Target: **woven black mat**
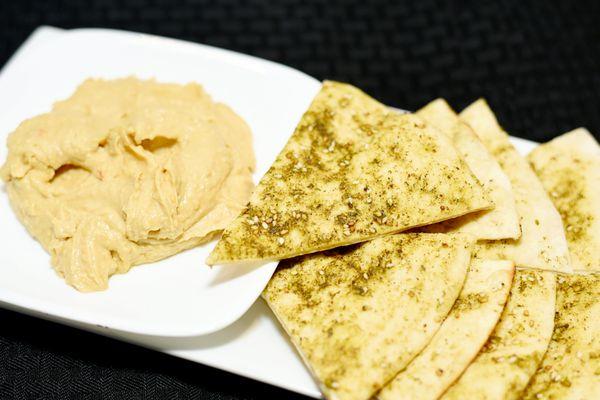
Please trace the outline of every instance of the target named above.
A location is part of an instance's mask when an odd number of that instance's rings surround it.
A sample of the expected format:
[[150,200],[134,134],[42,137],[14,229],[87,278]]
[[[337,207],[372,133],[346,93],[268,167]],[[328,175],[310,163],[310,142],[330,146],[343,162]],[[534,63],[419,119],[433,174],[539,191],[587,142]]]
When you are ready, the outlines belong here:
[[[444,97],[459,109],[478,97],[486,97],[509,132],[514,135],[544,141],[575,127],[586,126],[598,137],[600,130],[600,2],[526,1],[470,1],[458,2],[425,0],[409,2],[359,1],[333,1],[147,0],[29,1],[0,0],[0,65],[4,63],[35,27],[44,24],[66,28],[83,27],[107,27],[131,30],[191,40],[256,55],[292,66],[318,78],[336,79],[353,83],[388,104],[413,110],[436,97]],[[275,388],[129,345],[6,311],[0,311],[0,399],[261,399],[272,396],[293,400],[295,395]]]

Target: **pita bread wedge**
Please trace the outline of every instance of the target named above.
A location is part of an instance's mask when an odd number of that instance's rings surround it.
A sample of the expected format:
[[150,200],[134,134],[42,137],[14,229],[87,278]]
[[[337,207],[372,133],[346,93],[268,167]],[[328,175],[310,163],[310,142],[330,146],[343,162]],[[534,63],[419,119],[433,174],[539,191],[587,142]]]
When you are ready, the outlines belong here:
[[416,115],[396,113],[350,85],[326,81],[288,142],[269,170],[261,180],[242,214],[227,228],[207,261],[210,265],[255,260],[283,259],[365,241],[384,235],[457,217],[472,212],[492,207],[481,186],[446,137],[426,125]]
[[340,400],[367,400],[416,356],[429,341],[450,310],[464,283],[474,238],[466,235],[424,234],[413,233],[381,237],[365,243],[284,261],[264,291],[263,296],[281,323],[319,384],[326,398]]
[[566,272],[572,272],[565,234],[560,216],[536,175],[525,159],[521,156],[510,142],[507,134],[503,131],[492,112],[484,100],[478,100],[460,113],[460,119],[469,125],[496,159],[510,180],[516,201],[517,211],[519,215],[522,234],[518,240],[507,240],[478,244],[477,257],[484,259],[510,259],[519,267]]
[[485,343],[501,315],[511,286],[514,272],[514,263],[507,261],[472,260],[463,289],[448,316],[425,349],[376,396],[382,400],[415,400],[438,399],[444,392],[463,372]]
[[532,379],[525,392],[524,399],[547,400],[553,399],[570,400],[597,399],[600,394],[600,275],[566,275],[558,277],[557,304],[557,311],[553,336],[547,352],[540,367]]
[[600,146],[587,130],[581,128],[565,134],[536,148],[529,154],[528,159],[541,181],[561,216],[565,227],[567,240],[574,270],[591,271],[600,271]]
[[552,333],[555,307],[556,279],[554,273],[548,271],[530,270],[517,270],[507,304],[498,323],[484,347],[458,380],[448,390],[441,398],[445,400],[455,399],[506,400],[519,398],[531,377],[535,372],[548,346]]
[[444,99],[436,99],[418,111],[417,115],[450,138],[461,156],[487,192],[494,208],[490,210],[473,213],[424,228],[426,232],[460,232],[473,234],[479,239],[487,240],[510,239],[518,239],[521,234],[520,225],[510,181],[498,163],[467,124],[461,121]]

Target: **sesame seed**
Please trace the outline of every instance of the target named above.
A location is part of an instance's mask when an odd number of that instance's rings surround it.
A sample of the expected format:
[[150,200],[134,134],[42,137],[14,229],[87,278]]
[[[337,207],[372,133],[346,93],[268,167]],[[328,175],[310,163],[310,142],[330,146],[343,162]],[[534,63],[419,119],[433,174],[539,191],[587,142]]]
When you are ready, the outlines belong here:
[[263,221],[261,225],[264,229],[268,229],[268,227],[269,227],[267,223]]
[[283,237],[279,237],[277,240],[279,244],[279,245],[283,245],[285,243],[285,239]]

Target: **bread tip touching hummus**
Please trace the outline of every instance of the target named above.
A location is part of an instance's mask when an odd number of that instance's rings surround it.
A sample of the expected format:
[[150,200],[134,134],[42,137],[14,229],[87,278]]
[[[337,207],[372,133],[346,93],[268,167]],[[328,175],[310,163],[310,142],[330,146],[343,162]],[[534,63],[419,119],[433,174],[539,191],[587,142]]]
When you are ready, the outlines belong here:
[[155,261],[203,243],[220,231],[241,211],[253,190],[252,175],[255,165],[250,129],[243,120],[224,104],[214,102],[199,84],[177,85],[127,78],[114,80],[90,79],[81,84],[70,98],[56,103],[51,111],[24,121],[8,138],[8,156],[1,172],[12,205],[22,223],[50,254],[55,271],[79,291],[94,291],[106,289],[110,275],[126,272],[134,265]]

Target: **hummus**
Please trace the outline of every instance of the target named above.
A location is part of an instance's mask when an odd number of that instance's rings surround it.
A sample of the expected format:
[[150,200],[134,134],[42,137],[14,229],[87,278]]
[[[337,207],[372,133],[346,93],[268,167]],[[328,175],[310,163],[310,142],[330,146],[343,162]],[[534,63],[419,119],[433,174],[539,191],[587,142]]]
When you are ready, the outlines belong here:
[[110,275],[127,272],[133,265],[156,261],[208,241],[224,228],[244,207],[253,189],[252,174],[255,164],[249,126],[226,105],[213,102],[198,84],[176,85],[128,78],[109,81],[87,79],[69,99],[56,103],[51,112],[24,121],[8,138],[8,158],[0,172],[15,212],[29,231],[51,255],[52,264],[59,275],[81,292],[107,289]]

